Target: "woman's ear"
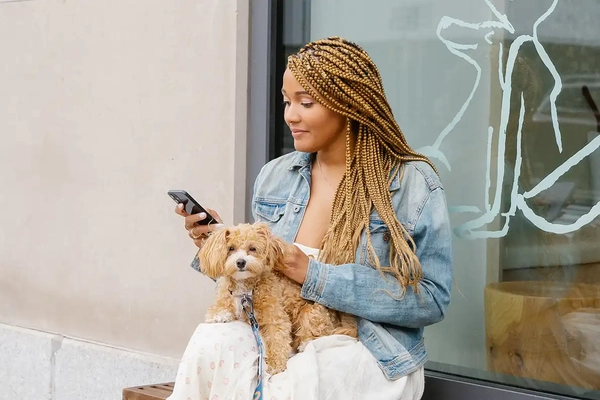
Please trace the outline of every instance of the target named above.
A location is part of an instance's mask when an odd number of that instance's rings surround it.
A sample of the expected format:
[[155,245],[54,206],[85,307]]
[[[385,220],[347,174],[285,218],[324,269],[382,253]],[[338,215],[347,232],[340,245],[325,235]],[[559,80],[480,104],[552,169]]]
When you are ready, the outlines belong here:
[[229,229],[223,228],[212,232],[198,253],[201,271],[206,275],[214,279],[218,278],[222,275],[228,253],[227,239],[230,233]]

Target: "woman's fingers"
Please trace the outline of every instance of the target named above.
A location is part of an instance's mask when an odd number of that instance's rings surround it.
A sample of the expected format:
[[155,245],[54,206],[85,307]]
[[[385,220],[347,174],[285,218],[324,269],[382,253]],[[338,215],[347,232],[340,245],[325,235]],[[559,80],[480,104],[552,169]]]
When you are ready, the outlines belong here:
[[188,215],[184,208],[184,205],[180,203],[181,204],[177,204],[175,208],[175,213],[179,215],[184,216],[184,217]]
[[197,223],[205,219],[206,219],[207,215],[202,212],[197,214],[187,215],[185,218],[185,229],[189,231],[194,227],[197,226]]
[[199,248],[201,248],[211,232],[223,226],[221,217],[215,210],[207,209],[208,213],[213,217],[215,221],[209,221],[212,222],[219,222],[201,225],[197,223],[204,220],[209,216],[203,212],[191,215],[186,212],[183,204],[178,204],[175,208],[175,213],[184,217],[184,224],[185,228],[188,232],[188,236],[193,240],[195,245]]
[[195,226],[188,230],[188,236],[194,240],[194,241],[207,238],[209,233],[211,231],[209,227],[205,225],[202,226],[198,225],[199,226]]
[[211,209],[207,209],[207,210],[212,217],[220,224],[224,223],[222,221],[222,220],[220,216],[215,210]]
[[223,224],[210,224],[208,225],[197,225],[193,226],[188,230],[189,234],[189,235],[192,239],[197,240],[201,237],[208,237],[209,234],[213,231],[222,227],[223,227]]

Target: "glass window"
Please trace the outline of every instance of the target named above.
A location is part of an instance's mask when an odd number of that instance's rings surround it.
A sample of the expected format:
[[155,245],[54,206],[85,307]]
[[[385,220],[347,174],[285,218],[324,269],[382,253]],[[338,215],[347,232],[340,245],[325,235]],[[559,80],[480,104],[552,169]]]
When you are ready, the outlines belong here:
[[[600,2],[596,0],[453,0],[380,0],[374,3],[363,0],[284,1],[283,69],[287,55],[309,40],[335,35],[357,42],[369,52],[379,68],[396,118],[411,145],[431,157],[438,167],[446,189],[454,232],[455,284],[452,303],[444,322],[425,329],[426,343],[430,357],[427,369],[553,393],[596,399],[600,394],[600,218],[600,115],[594,116],[593,103],[600,105]],[[288,132],[278,114],[279,147],[272,157],[294,150]]]

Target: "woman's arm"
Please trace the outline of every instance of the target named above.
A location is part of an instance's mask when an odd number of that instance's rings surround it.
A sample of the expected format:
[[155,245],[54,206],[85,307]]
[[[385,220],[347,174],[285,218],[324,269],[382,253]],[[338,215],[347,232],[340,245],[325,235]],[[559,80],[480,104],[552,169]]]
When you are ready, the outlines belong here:
[[[390,274],[382,274],[376,270],[360,264],[329,265],[310,259],[302,289],[302,297],[319,303],[331,308],[361,317],[371,321],[415,328],[427,326],[442,320],[450,300],[453,273],[452,256],[451,231],[444,192],[441,187],[430,192],[415,227],[413,237],[423,272],[423,279],[418,284],[421,293],[416,294],[412,287],[407,288],[404,297],[399,298],[401,292],[398,281]],[[391,297],[388,292],[396,298]]]

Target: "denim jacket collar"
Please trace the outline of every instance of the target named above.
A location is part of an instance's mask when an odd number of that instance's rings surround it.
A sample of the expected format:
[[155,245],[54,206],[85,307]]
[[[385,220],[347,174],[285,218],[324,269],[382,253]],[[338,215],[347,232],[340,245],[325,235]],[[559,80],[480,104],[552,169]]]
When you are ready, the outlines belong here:
[[[314,153],[296,152],[287,170],[302,169],[306,167],[310,167],[312,163],[312,158]],[[400,188],[400,174],[396,173],[393,178],[390,184],[390,191],[393,192]]]
[[288,169],[293,170],[297,168],[302,168],[308,166],[310,166],[312,162],[312,154],[314,153],[296,152],[294,155],[293,159],[291,161]]

